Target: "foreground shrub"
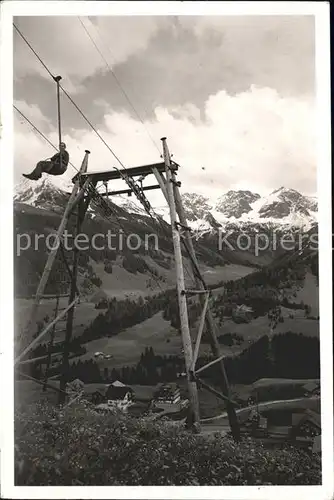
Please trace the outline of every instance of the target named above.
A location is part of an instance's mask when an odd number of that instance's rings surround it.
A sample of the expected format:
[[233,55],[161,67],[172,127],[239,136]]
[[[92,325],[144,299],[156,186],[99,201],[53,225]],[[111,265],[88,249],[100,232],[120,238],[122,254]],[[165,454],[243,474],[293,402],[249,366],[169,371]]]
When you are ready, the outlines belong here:
[[236,445],[231,439],[218,434],[208,437],[189,434],[177,425],[164,422],[155,423],[146,419],[137,419],[118,413],[98,415],[88,406],[79,403],[59,411],[47,406],[37,405],[16,414],[15,424],[16,460],[16,484],[21,485],[217,485],[256,485],[260,484],[289,485],[321,484],[320,459],[307,453],[290,447],[276,450],[264,449],[261,444],[248,440]]

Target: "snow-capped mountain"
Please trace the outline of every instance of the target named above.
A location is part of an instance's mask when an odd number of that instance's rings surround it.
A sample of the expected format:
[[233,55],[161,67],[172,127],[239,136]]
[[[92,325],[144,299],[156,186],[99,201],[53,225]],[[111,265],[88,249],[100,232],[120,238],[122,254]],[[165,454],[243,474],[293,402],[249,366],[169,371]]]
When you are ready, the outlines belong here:
[[188,217],[189,223],[192,228],[202,233],[215,231],[216,229],[242,231],[252,229],[258,232],[261,228],[280,229],[299,228],[305,230],[310,229],[317,221],[317,200],[312,197],[305,196],[295,190],[282,187],[265,196],[245,190],[229,191],[210,204],[208,199],[196,194],[187,194],[183,196],[183,202],[187,213],[191,212],[193,217]]
[[59,176],[51,180],[50,177],[44,176],[37,181],[31,181],[27,179],[22,180],[15,188],[14,202],[24,203],[39,208],[58,211],[58,209],[64,209],[69,198],[69,194],[73,188],[73,184],[65,181]]
[[[268,228],[278,227],[283,229],[293,227],[307,230],[317,222],[317,202],[315,198],[306,196],[293,189],[281,187],[265,197],[247,190],[229,191],[222,195],[216,200],[212,200],[200,194],[192,193],[184,193],[182,198],[187,219],[190,226],[201,235],[208,232],[215,232],[218,228],[237,230]],[[74,185],[65,181],[60,177],[50,178],[45,176],[39,181],[24,180],[17,186],[14,201],[31,205],[39,208],[50,209],[58,211],[63,209]],[[124,214],[147,215],[144,209],[139,203],[135,196],[117,196],[112,199],[113,204],[124,209]],[[154,212],[163,218],[166,222],[170,221],[169,210],[167,206],[154,207]]]
[[182,197],[185,212],[188,222],[195,222],[202,219],[207,215],[211,208],[209,201],[209,199],[200,194],[190,193],[185,193]]
[[220,197],[217,201],[214,208],[216,211],[221,213],[228,218],[232,217],[236,218],[240,218],[244,214],[249,213],[252,209],[251,204],[261,198],[259,194],[251,192],[247,190],[242,190],[236,191],[230,190],[225,194]]
[[317,210],[317,204],[314,199],[304,196],[294,189],[287,189],[282,187],[272,192],[268,197],[260,198],[253,203],[252,210],[249,214],[250,218],[257,213],[260,218],[282,219],[291,215],[292,213],[308,217],[313,217],[313,213]]

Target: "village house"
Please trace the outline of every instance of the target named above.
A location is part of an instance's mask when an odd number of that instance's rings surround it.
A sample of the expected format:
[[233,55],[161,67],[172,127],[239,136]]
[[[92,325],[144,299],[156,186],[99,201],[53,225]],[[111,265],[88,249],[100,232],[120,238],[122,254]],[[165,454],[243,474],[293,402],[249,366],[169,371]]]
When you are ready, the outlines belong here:
[[236,307],[232,312],[232,318],[234,322],[239,323],[247,323],[252,320],[253,314],[253,309],[245,304],[241,304]]
[[303,441],[310,441],[313,443],[314,437],[321,435],[321,416],[317,413],[312,410],[308,409],[302,414],[293,414],[293,420],[291,433],[291,437],[295,440],[300,442]]
[[76,379],[72,381],[67,384],[67,392],[69,393],[76,394],[84,391],[85,386],[84,382],[77,378],[78,379]]
[[116,381],[107,387],[105,396],[108,406],[115,407],[125,410],[133,403],[134,399],[134,392],[132,388],[123,384],[122,382]]
[[319,395],[320,395],[320,383],[318,382],[310,382],[304,385],[303,384],[304,396],[307,397]]
[[97,405],[105,402],[106,400],[106,391],[109,385],[105,384],[89,384],[85,387],[84,391],[85,395],[90,402],[95,405]]
[[187,404],[188,400],[183,400],[181,397],[180,389],[178,385],[174,383],[168,384],[160,384],[157,388],[153,395],[152,408],[170,411],[179,411]]
[[179,402],[181,398],[180,391],[180,389],[177,384],[173,383],[169,384],[159,384],[154,394],[154,400],[157,402],[175,404]]
[[84,392],[90,402],[95,405],[107,405],[110,407],[118,407],[123,409],[129,406],[132,402],[134,398],[134,392],[132,388],[124,385],[121,381],[116,381],[111,384],[90,384],[86,386]]
[[253,409],[249,414],[243,413],[239,419],[242,430],[247,433],[250,431],[253,436],[266,436],[270,438],[289,442],[296,445],[311,446],[314,444],[316,438],[321,435],[321,423],[320,414],[312,410],[303,408],[285,409],[281,408],[279,409],[271,409],[258,412],[257,409]]

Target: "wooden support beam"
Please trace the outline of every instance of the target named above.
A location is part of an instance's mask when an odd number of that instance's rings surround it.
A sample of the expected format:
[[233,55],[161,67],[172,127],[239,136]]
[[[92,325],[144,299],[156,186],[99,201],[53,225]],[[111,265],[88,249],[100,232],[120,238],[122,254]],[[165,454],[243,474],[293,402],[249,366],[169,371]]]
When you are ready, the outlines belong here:
[[[207,289],[206,283],[201,275],[190,232],[186,231],[183,241],[188,254],[191,261],[196,287],[203,290]],[[207,330],[209,334],[209,338],[212,352],[215,358],[219,358],[221,354],[220,351],[220,346],[217,338],[215,321],[212,313],[209,307],[208,308],[206,319],[207,323]],[[235,441],[239,443],[241,436],[239,423],[236,415],[234,406],[228,402],[227,405],[227,411],[232,434]],[[176,206],[181,224],[187,226],[187,218],[183,207],[182,200],[178,187],[174,186]],[[221,385],[223,393],[230,399],[230,389],[223,361],[221,359],[219,364],[221,376]],[[199,299],[202,304],[204,299],[203,295],[199,295]]]
[[220,399],[224,400],[224,401],[228,402],[234,406],[239,406],[238,403],[231,399],[227,396],[221,393],[215,389],[209,384],[208,384],[201,379],[200,378],[196,378],[197,382],[204,388],[213,394]]
[[65,407],[67,407],[74,403],[77,400],[84,395],[84,391],[82,391],[80,392],[65,405]]
[[[55,335],[56,328],[56,324],[55,323],[51,331],[50,339],[48,347],[47,359],[46,364],[44,380],[44,384],[46,384],[48,380],[48,377],[51,364],[51,360],[52,356],[51,349],[52,349]],[[55,309],[54,318],[56,318],[59,312],[59,297],[57,297],[56,305]],[[43,390],[45,393],[46,389],[46,385],[44,385]]]
[[[60,388],[62,391],[59,395],[59,404],[64,403],[65,399],[64,392],[65,394],[68,375],[69,367],[70,343],[72,336],[74,313],[74,306],[69,311],[67,316],[66,331],[65,337],[62,370],[60,381]],[[77,278],[79,258],[79,251],[76,245],[73,251],[73,262],[71,282],[71,287],[69,300],[70,304],[75,298],[77,291]],[[87,200],[81,199],[78,206],[78,213],[75,236],[79,234],[89,205],[90,195],[88,195]]]
[[[131,195],[133,191],[130,189],[123,189],[125,190],[111,191],[105,193],[101,193],[99,194],[103,197],[114,196],[118,195],[123,194]],[[147,186],[142,188],[142,191],[149,191],[153,190],[160,189],[160,186],[158,185],[153,185],[151,186]]]
[[[41,299],[51,299],[64,298],[68,298],[69,296],[68,292],[67,294],[57,294],[59,295],[53,294],[43,294],[41,297]],[[32,298],[35,298],[36,296],[37,295],[33,295]]]
[[158,182],[164,196],[168,204],[169,202],[169,201],[166,184],[166,180],[164,177],[162,172],[158,171],[159,170],[155,167],[152,167],[152,171],[156,178]]
[[50,359],[53,356],[61,356],[62,353],[61,352],[57,352],[55,353],[51,353],[48,355],[47,353],[46,355],[35,358],[24,360],[19,362],[20,365],[30,364],[36,362],[36,361],[45,360],[47,361],[50,355]]
[[78,302],[79,298],[78,297],[70,304],[48,325],[23,351],[14,361],[14,366],[21,361],[23,357],[37,345],[40,341],[52,328],[60,319],[64,317],[69,310],[74,307],[74,305]]
[[130,177],[135,177],[139,176],[152,174],[152,169],[155,168],[160,172],[165,172],[165,162],[160,162],[162,163],[157,163],[123,169],[119,171],[117,170],[93,172],[88,172],[81,174],[81,177],[84,178],[88,176],[97,182],[104,181],[114,180],[123,178],[122,175],[127,175]]
[[199,426],[200,419],[199,416],[199,406],[197,388],[196,382],[193,379],[191,368],[193,356],[192,347],[192,342],[189,327],[189,322],[186,297],[182,292],[185,288],[181,246],[181,240],[179,232],[175,224],[177,217],[174,194],[174,187],[171,181],[175,178],[175,174],[170,165],[170,157],[165,137],[162,139],[163,151],[167,183],[166,183],[169,204],[175,260],[177,291],[180,317],[181,331],[185,360],[190,406],[190,410],[189,421]]
[[[38,384],[43,386],[46,385],[46,387],[51,389],[59,393],[62,392],[59,388],[56,387],[49,384],[45,384],[45,383],[26,374],[17,370],[16,370],[18,374],[27,378],[28,379],[33,381]],[[68,393],[65,393],[65,397],[67,394]]]
[[193,356],[192,367],[192,371],[196,370],[195,369],[195,366],[198,356],[201,341],[202,335],[204,329],[205,321],[207,310],[209,298],[209,294],[207,294],[202,311],[200,319],[199,327],[196,342],[194,351]]
[[[21,338],[29,335],[36,321],[39,304],[49,278],[58,250],[58,246],[54,245],[53,249],[50,251],[36,294],[28,322],[21,336]],[[80,176],[75,184],[61,221],[57,231],[57,237],[60,239],[63,234],[67,224],[68,219],[78,197],[80,197],[80,191],[78,195],[80,187]],[[80,170],[80,175],[87,170],[88,160],[89,151],[86,150],[85,155]]]
[[225,355],[221,355],[221,356],[214,360],[203,366],[197,370],[196,369],[195,374],[197,374],[203,371],[224,359]]
[[183,294],[188,295],[208,295],[212,292],[209,290],[205,290],[207,289],[201,290],[195,290],[187,289],[183,291]]

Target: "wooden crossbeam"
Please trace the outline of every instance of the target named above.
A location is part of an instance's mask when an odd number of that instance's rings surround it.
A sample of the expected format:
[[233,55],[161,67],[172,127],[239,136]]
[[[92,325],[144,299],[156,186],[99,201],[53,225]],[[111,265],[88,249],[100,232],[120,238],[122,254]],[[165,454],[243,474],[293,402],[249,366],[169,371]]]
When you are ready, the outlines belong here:
[[[49,253],[38,287],[28,321],[28,322],[20,336],[22,338],[29,335],[36,321],[38,310],[40,304],[41,296],[43,295],[58,252],[58,247],[56,244]],[[64,212],[56,234],[58,239],[61,238],[66,228],[71,211],[84,194],[83,190],[80,190],[80,183],[78,179],[74,184],[73,189]],[[87,149],[80,169],[80,174],[84,173],[87,169],[89,152]]]
[[[132,194],[132,190],[130,189],[123,189],[125,190],[112,191],[104,193],[100,193],[100,194],[102,197],[113,196],[123,194],[127,194],[128,196]],[[157,189],[161,189],[159,185],[153,185],[151,186],[147,186],[142,188],[142,191],[148,191]]]
[[230,403],[234,405],[235,406],[239,406],[237,402],[233,400],[221,393],[215,389],[210,385],[205,382],[201,379],[200,378],[196,378],[197,382],[204,388],[209,392],[210,392],[220,399],[221,399]]
[[[49,356],[47,353],[46,355],[30,359],[24,360],[19,362],[20,365],[33,363],[37,361],[43,360],[47,360]],[[55,356],[59,356],[63,353],[59,352],[55,352],[57,353],[52,353],[51,352],[50,357]]]
[[185,289],[182,293],[182,294],[189,295],[197,295],[204,294],[208,295],[212,292],[209,290],[205,290],[207,289],[201,290],[197,290]]
[[211,366],[212,366],[217,363],[224,359],[225,355],[221,355],[221,356],[205,365],[197,370],[196,371],[195,373],[197,374],[205,370]]
[[203,307],[200,319],[200,322],[197,337],[193,355],[192,367],[192,371],[196,370],[195,369],[195,365],[197,360],[203,332],[204,328],[207,310],[209,298],[209,294],[207,294]]
[[[41,295],[41,299],[49,299],[64,298],[68,298],[69,296],[68,292],[67,294],[57,294],[59,295],[53,294],[45,294]],[[36,296],[37,295],[33,295],[32,298],[35,298]]]
[[78,296],[74,301],[70,304],[50,323],[46,327],[31,343],[27,346],[19,356],[15,359],[14,364],[15,365],[20,362],[25,355],[30,351],[34,348],[33,347],[39,343],[42,337],[44,337],[61,318],[66,315],[67,312],[78,302],[79,298]]
[[[64,391],[50,384],[46,384],[43,382],[28,375],[18,370],[16,370],[19,375],[23,376],[29,380],[31,380],[40,385],[45,386],[59,393],[63,393]],[[66,395],[67,395],[66,391],[65,394]]]
[[81,174],[81,177],[84,178],[88,176],[93,180],[98,182],[111,180],[122,179],[122,175],[126,174],[131,177],[136,177],[138,176],[152,174],[154,167],[159,172],[165,172],[166,167],[164,162],[159,163],[155,163],[141,166],[118,170],[105,171],[93,172],[86,172]]
[[162,192],[167,202],[168,204],[169,202],[168,194],[167,190],[166,185],[166,180],[162,173],[158,171],[156,167],[152,167],[152,171],[156,178],[158,182]]

